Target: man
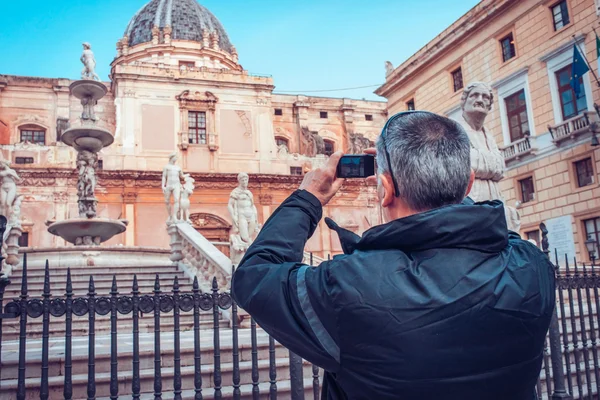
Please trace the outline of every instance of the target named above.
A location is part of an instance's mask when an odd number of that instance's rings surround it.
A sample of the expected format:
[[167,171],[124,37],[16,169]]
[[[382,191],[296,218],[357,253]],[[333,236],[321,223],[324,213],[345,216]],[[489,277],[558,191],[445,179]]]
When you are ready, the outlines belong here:
[[[475,180],[469,195],[474,201],[479,202],[491,200],[499,200],[504,201],[499,184],[504,175],[505,169],[504,157],[500,151],[493,137],[484,126],[485,120],[492,108],[493,100],[493,91],[487,84],[480,82],[474,82],[465,87],[461,98],[462,118],[459,122],[465,128],[471,144],[471,165],[475,175]],[[517,233],[520,229],[520,221],[516,208],[505,206],[505,210],[508,228]]]
[[378,181],[377,191],[386,223],[372,228],[359,237],[338,227],[328,219],[328,225],[337,230],[345,253],[315,268],[301,264],[303,247],[319,222],[323,208],[344,182],[334,176],[341,153],[333,154],[325,167],[307,174],[298,191],[291,195],[272,215],[238,267],[233,279],[232,290],[235,300],[275,339],[304,358],[324,368],[323,399],[484,400],[532,400],[541,366],[544,342],[554,306],[554,268],[542,252],[507,229],[502,202],[493,201],[477,204],[464,200],[474,180],[470,165],[470,144],[466,133],[458,123],[432,113],[416,111],[393,115],[377,141]]
[[[167,225],[176,222],[179,214],[181,191],[182,187],[181,182],[184,178],[182,169],[178,166],[176,164],[178,157],[176,153],[174,153],[169,156],[169,163],[163,168],[162,179],[162,189],[167,207],[168,216]],[[173,205],[171,205],[171,196],[173,199]]]

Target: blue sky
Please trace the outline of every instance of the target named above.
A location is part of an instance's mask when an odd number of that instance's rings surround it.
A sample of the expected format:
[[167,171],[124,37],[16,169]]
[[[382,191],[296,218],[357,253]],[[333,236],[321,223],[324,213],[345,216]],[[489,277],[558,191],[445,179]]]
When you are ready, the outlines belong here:
[[[374,87],[353,90],[314,92],[325,90],[374,85],[384,82],[384,62],[389,59],[396,67],[476,4],[479,0],[422,0],[418,1],[398,0],[305,0],[301,1],[279,0],[200,0],[201,4],[213,12],[221,21],[238,50],[241,64],[251,73],[273,75],[277,93],[297,91],[310,95],[375,99],[383,99],[373,94]],[[87,41],[92,44],[98,65],[98,73],[103,80],[108,80],[109,65],[116,53],[115,44],[122,35],[130,19],[148,0],[22,0],[2,2],[2,23],[0,27],[0,74],[52,77],[77,78],[81,68],[80,62],[81,42]]]

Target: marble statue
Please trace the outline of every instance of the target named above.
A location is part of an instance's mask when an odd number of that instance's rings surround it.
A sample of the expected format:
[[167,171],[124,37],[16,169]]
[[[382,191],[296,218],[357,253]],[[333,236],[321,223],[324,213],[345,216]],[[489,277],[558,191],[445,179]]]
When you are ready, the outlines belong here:
[[302,127],[301,130],[302,134],[303,154],[309,157],[314,157],[319,154],[325,154],[325,146],[323,138],[317,133],[319,132],[311,131],[306,127]]
[[[475,82],[466,86],[461,99],[462,117],[461,123],[468,134],[471,144],[471,162],[475,175],[475,180],[469,196],[476,202],[491,200],[499,200],[504,201],[498,182],[503,178],[505,170],[504,158],[497,145],[492,134],[484,127],[484,122],[492,107],[494,95],[491,87],[485,83]],[[504,205],[508,228],[519,233],[520,225],[519,217],[515,208]]]
[[243,257],[243,253],[254,239],[260,228],[257,217],[258,216],[252,193],[248,189],[249,176],[245,173],[238,174],[238,181],[239,185],[231,192],[228,208],[233,224],[232,234],[230,236],[230,255],[233,263],[235,259]]
[[80,60],[84,66],[81,73],[81,79],[87,79],[100,81],[99,76],[95,72],[96,63],[94,55],[90,44],[86,42],[82,43],[83,51]]
[[386,74],[386,78],[392,73],[394,69],[393,65],[390,61],[386,61],[385,64]]
[[350,150],[351,154],[363,154],[364,150],[374,146],[374,143],[367,138],[365,138],[362,134],[351,133],[349,134]]
[[10,163],[7,161],[0,161],[0,177],[1,181],[0,185],[0,214],[4,215],[8,217],[11,213],[17,196],[17,187],[16,182],[21,180],[17,173],[10,167]]
[[194,184],[195,180],[188,174],[184,174],[184,183],[182,186],[179,211],[179,220],[187,222],[191,224],[190,215],[190,197],[193,193],[194,189]]
[[77,155],[77,159],[78,181],[77,185],[78,201],[79,215],[83,218],[92,218],[96,216],[96,207],[97,201],[95,197],[95,188],[97,183],[97,179],[95,174],[95,170],[97,166],[98,157],[96,153],[86,150],[80,150]]
[[[182,188],[181,182],[184,178],[182,170],[176,163],[178,159],[177,153],[172,153],[169,158],[169,163],[164,167],[162,175],[162,188],[168,213],[167,225],[175,222],[179,213],[181,192]],[[173,204],[171,204],[171,198],[173,198]]]
[[10,166],[10,162],[6,161],[0,161],[0,213],[6,217],[7,221],[6,227],[2,239],[2,254],[6,261],[1,273],[9,278],[12,273],[13,268],[19,264],[18,250],[19,248],[18,242],[19,238],[22,234],[21,217],[21,204],[23,200],[23,196],[17,194],[17,184],[21,179],[15,171]]

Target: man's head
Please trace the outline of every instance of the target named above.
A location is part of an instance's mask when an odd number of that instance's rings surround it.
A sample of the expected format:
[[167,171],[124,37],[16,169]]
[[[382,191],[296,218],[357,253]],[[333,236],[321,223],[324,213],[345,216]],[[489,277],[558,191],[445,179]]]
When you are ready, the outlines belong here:
[[173,153],[169,155],[169,163],[171,164],[175,164],[177,161],[178,157],[177,153]]
[[249,177],[247,173],[241,172],[243,173],[239,173],[237,179],[239,184],[241,188],[245,189],[248,187]]
[[[378,194],[384,210],[384,216],[387,221],[447,205],[460,203],[467,194],[474,178],[471,169],[469,138],[463,128],[456,122],[445,117],[422,111],[416,111],[393,116],[377,141],[378,187]],[[398,188],[398,197],[394,185],[394,179]]]
[[468,115],[473,113],[487,115],[492,107],[494,97],[492,89],[488,84],[480,82],[475,82],[465,86],[461,99],[461,107],[464,114]]

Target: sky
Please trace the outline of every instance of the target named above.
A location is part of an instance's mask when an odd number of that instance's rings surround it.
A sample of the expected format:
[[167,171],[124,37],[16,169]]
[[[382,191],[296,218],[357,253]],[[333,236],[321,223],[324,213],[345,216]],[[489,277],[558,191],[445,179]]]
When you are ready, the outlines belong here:
[[[479,2],[479,0],[301,0],[200,0],[222,23],[239,54],[239,60],[243,67],[251,73],[274,76],[275,93],[287,93],[375,100],[385,100],[372,92],[385,81],[385,61],[391,61],[395,68]],[[79,61],[82,41],[90,42],[97,60],[97,72],[102,80],[108,80],[111,62],[116,54],[116,42],[121,38],[130,19],[149,0],[2,0],[3,17],[0,26],[0,74],[78,79],[82,66]],[[357,87],[361,89],[338,90]]]

